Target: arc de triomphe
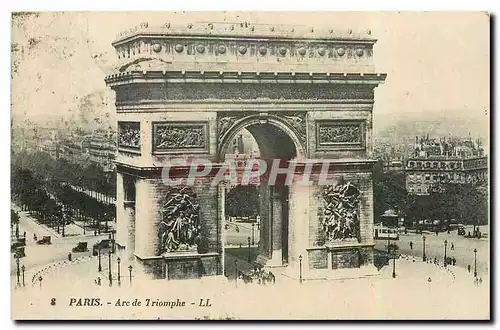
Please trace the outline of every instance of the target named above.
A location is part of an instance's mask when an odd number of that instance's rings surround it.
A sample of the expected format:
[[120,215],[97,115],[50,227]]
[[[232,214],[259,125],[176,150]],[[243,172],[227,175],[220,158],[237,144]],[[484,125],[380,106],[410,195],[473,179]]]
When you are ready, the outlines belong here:
[[[160,177],[167,157],[203,158],[221,166],[230,142],[243,129],[250,131],[257,141],[262,159],[284,159],[294,163],[297,169],[311,168],[313,185],[270,186],[263,181],[260,186],[260,238],[258,263],[268,266],[284,266],[293,277],[301,262],[304,277],[338,276],[354,271],[362,275],[371,271],[373,262],[373,200],[372,169],[373,165],[372,116],[375,89],[387,76],[374,71],[373,48],[376,41],[368,31],[360,34],[350,31],[320,30],[287,26],[243,24],[209,23],[149,27],[147,23],[124,33],[113,44],[118,58],[114,73],[105,78],[107,85],[115,91],[118,127],[117,184],[117,242],[123,255],[134,261],[141,274],[158,278],[184,278],[223,274],[224,263],[224,184],[211,185],[210,174],[196,185],[166,186]],[[335,184],[324,186],[317,184],[320,166],[326,160],[330,161],[329,170],[338,178]],[[180,165],[169,170],[172,177],[186,177],[186,168]]]

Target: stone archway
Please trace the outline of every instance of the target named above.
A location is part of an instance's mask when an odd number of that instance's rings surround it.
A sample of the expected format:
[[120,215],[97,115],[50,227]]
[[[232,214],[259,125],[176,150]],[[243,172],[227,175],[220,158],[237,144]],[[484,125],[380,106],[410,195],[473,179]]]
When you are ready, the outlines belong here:
[[[235,25],[217,22],[208,33],[206,22],[187,26],[150,27],[146,23],[113,41],[118,57],[118,70],[105,78],[107,85],[115,91],[118,127],[117,180],[117,218],[120,240],[135,243],[126,247],[146,274],[158,278],[183,278],[222,274],[222,219],[224,211],[220,196],[224,193],[219,187],[211,185],[214,174],[210,173],[190,189],[188,201],[197,204],[196,213],[199,237],[196,249],[177,250],[173,249],[161,254],[159,235],[165,196],[172,196],[172,189],[162,182],[162,170],[170,157],[210,160],[215,166],[223,166],[221,153],[238,130],[247,128],[258,136],[265,156],[293,161],[297,177],[306,168],[311,170],[312,185],[305,187],[294,185],[277,195],[288,195],[288,263],[293,277],[299,275],[295,268],[303,267],[303,274],[312,277],[337,275],[345,268],[359,268],[370,265],[373,254],[373,222],[372,169],[373,165],[372,118],[375,88],[385,80],[386,74],[376,73],[373,58],[373,47],[376,41],[370,34],[347,33],[338,35],[330,30],[301,31],[299,25],[293,30],[283,26]],[[330,192],[336,194],[352,186],[359,190],[359,199],[340,214],[356,221],[355,232],[348,235],[330,235],[339,220],[329,214]],[[122,209],[130,203],[123,195],[123,174],[133,178],[135,193],[135,227],[126,225],[131,219]],[[329,161],[328,170],[342,178],[332,188],[319,185],[319,169],[325,161]],[[180,165],[169,168],[175,178],[185,179],[190,168]],[[283,135],[266,144],[263,136],[278,136]],[[267,259],[272,261],[274,248],[268,248]],[[269,245],[280,240],[270,239]]]
[[[262,113],[257,115],[250,115],[242,117],[235,117],[235,122],[228,128],[221,140],[218,152],[219,161],[224,162],[229,143],[241,130],[246,129],[253,136],[259,147],[260,159],[264,159],[270,168],[274,159],[287,161],[305,158],[305,148],[299,134],[305,131],[305,117],[297,115],[297,113],[289,113],[280,118],[275,114]],[[257,262],[266,266],[282,266],[288,264],[288,247],[289,241],[288,237],[289,191],[288,187],[284,185],[269,184],[263,177],[259,182],[260,240],[258,247],[258,253]],[[219,195],[220,203],[224,205],[225,191],[222,187],[224,193]],[[290,125],[289,121],[299,118],[300,122],[296,122],[295,127]],[[227,188],[226,183],[220,184]],[[226,220],[221,217],[221,221]]]

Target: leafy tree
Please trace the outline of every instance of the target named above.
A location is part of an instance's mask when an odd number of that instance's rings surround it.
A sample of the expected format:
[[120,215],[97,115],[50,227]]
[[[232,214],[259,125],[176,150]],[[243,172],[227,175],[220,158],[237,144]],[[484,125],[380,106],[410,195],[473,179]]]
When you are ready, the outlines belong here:
[[259,191],[258,187],[253,185],[249,186],[244,186],[238,185],[229,191],[226,195],[226,215],[231,216],[256,216],[259,212]]
[[393,171],[383,172],[383,164],[381,160],[375,164],[373,172],[373,183],[374,205],[375,220],[379,220],[381,215],[387,210],[391,209],[399,213],[407,214],[410,212],[408,200],[408,195],[405,186],[405,177],[403,172]]

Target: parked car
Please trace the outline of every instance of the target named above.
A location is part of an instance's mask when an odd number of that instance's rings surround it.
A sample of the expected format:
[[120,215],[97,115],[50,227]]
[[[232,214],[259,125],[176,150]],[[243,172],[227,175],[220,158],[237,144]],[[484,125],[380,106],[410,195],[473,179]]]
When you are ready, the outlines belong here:
[[74,253],[79,252],[84,252],[88,251],[87,244],[87,242],[79,242],[77,246],[72,249],[73,254]]
[[458,235],[465,236],[466,233],[465,228],[464,226],[460,225],[459,224],[458,229],[457,231]]
[[100,241],[93,245],[93,256],[97,256],[98,254],[98,250],[100,250],[101,254],[105,254],[111,251],[112,251],[112,241],[109,239],[104,239]]

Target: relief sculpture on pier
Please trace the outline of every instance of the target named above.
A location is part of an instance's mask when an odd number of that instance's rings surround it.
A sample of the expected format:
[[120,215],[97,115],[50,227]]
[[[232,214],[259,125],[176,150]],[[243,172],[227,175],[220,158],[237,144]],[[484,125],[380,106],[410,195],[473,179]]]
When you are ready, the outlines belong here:
[[326,186],[323,191],[323,198],[326,205],[323,210],[322,225],[328,241],[351,239],[357,239],[359,234],[359,214],[360,192],[358,188],[350,182],[342,180],[335,185]]
[[199,205],[197,196],[190,187],[172,188],[166,194],[161,203],[160,213],[161,219],[158,229],[158,237],[159,241],[158,248],[158,256],[166,252],[187,251],[196,252],[200,236],[201,227],[199,220]]

